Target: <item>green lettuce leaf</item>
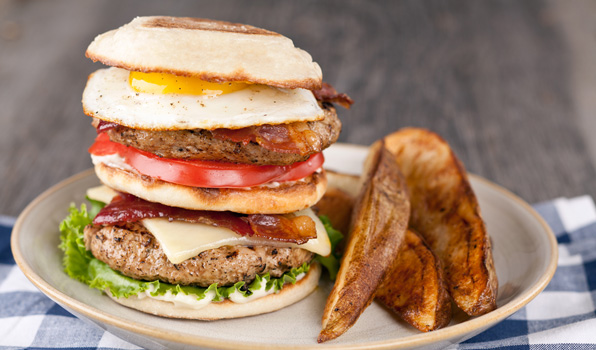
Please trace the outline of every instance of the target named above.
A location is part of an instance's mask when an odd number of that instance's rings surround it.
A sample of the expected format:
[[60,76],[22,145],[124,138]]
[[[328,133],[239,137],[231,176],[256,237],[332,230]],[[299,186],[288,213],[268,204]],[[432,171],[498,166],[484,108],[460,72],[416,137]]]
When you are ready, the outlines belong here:
[[176,285],[155,281],[150,282],[135,280],[111,269],[108,265],[93,257],[91,253],[85,249],[83,238],[84,227],[92,222],[91,211],[96,213],[104,204],[95,200],[89,212],[84,204],[78,210],[73,204],[69,209],[69,215],[60,223],[61,241],[59,248],[64,251],[63,265],[66,273],[71,277],[99,290],[108,291],[115,297],[127,297],[148,291],[154,296],[163,295],[169,292],[175,295],[182,293],[195,296],[199,300],[203,299],[210,292],[216,292],[213,301],[222,301],[234,292],[237,292],[248,298],[255,290],[259,290],[265,283],[265,290],[270,291],[272,287],[274,292],[279,292],[285,283],[295,283],[299,275],[308,272],[310,265],[306,263],[287,272],[279,278],[272,278],[268,273],[257,277],[246,289],[243,281],[228,287],[220,287],[215,283],[206,288]]
[[321,215],[319,217],[323,224],[326,230],[330,240],[331,246],[331,254],[325,257],[318,255],[314,259],[327,269],[329,276],[331,280],[335,280],[339,269],[340,263],[341,254],[337,252],[337,246],[344,237],[341,232],[333,228],[327,216]]

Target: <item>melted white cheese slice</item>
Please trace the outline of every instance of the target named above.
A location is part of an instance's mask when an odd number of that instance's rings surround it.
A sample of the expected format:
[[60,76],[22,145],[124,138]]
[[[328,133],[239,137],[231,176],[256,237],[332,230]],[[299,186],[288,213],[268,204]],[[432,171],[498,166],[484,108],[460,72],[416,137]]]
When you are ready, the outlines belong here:
[[[323,224],[310,208],[294,213],[298,216],[307,215],[314,220],[318,237],[310,240],[306,243],[299,245],[292,243],[275,241],[257,237],[240,236],[230,229],[202,224],[179,221],[170,221],[164,218],[146,219],[142,220],[143,225],[156,237],[168,259],[175,264],[180,263],[199,254],[204,251],[221,247],[237,245],[248,246],[265,245],[279,247],[295,247],[302,248],[323,256],[330,255],[331,247],[329,239]],[[87,190],[87,196],[91,199],[109,203],[116,192],[104,186]]]
[[90,199],[102,202],[107,204],[111,202],[111,201],[118,193],[110,188],[104,185],[91,188],[89,188],[86,192],[87,197]]

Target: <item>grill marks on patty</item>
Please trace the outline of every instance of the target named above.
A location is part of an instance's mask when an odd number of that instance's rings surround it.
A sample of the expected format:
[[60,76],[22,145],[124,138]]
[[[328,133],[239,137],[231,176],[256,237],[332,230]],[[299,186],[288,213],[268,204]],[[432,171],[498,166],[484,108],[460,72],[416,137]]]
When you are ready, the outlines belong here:
[[[318,140],[317,144],[320,144],[320,150],[314,150],[306,154],[283,153],[267,149],[255,142],[243,143],[214,137],[211,131],[202,129],[163,131],[133,129],[123,126],[118,126],[107,131],[112,141],[146,151],[165,158],[191,159],[262,165],[287,165],[306,160],[313,154],[321,151],[337,141],[341,128],[341,124],[332,105],[325,103],[321,103],[326,115],[323,120],[306,122],[306,126]],[[98,121],[94,121],[95,127]]]
[[165,255],[159,243],[145,227],[137,223],[131,223],[121,227],[111,226],[87,226],[84,231],[84,237],[86,249],[91,251],[94,256],[114,269],[131,278],[149,281],[158,280],[172,284],[191,285],[206,287],[215,282],[220,286],[232,285],[239,281],[251,282],[257,275],[269,272],[272,277],[279,277],[285,272],[312,260],[314,254],[301,248],[284,248],[261,246],[248,247],[242,246],[226,246],[202,252],[197,256],[178,264],[172,264]]

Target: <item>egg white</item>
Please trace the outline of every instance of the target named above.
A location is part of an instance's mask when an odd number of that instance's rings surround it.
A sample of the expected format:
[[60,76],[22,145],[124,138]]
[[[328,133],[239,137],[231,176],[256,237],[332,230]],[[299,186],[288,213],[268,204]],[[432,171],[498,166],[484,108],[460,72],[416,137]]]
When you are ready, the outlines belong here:
[[82,99],[83,107],[87,115],[133,128],[151,130],[212,129],[221,128],[235,129],[254,125],[287,123],[297,121],[311,121],[323,119],[324,114],[310,90],[302,89],[284,89],[261,85],[250,85],[245,89],[217,96],[145,93],[134,91],[128,81],[129,71],[112,67],[94,72],[89,78]]

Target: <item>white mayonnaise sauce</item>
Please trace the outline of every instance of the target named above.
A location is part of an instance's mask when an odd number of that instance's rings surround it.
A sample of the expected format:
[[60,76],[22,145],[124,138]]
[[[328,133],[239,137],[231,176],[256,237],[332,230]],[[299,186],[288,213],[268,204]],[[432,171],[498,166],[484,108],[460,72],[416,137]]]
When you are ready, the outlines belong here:
[[[274,288],[270,288],[270,291],[265,290],[267,284],[263,282],[260,289],[256,290],[252,290],[252,294],[249,296],[245,296],[237,290],[233,293],[229,295],[229,299],[233,302],[238,303],[246,303],[266,296],[274,293]],[[296,281],[300,280],[305,276],[304,272],[296,276]]]
[[151,285],[147,290],[141,293],[137,294],[139,299],[149,298],[162,301],[173,303],[175,307],[197,309],[207,306],[214,299],[216,295],[214,291],[210,291],[206,293],[204,298],[198,301],[196,295],[188,295],[181,292],[175,295],[171,291],[167,291],[164,295],[160,295],[154,296],[150,294],[155,290]]
[[124,159],[120,155],[116,154],[102,156],[98,156],[91,154],[92,163],[95,165],[104,164],[113,168],[116,168],[134,172],[136,172],[136,170],[125,162]]
[[[214,291],[208,292],[203,299],[197,300],[197,295],[188,295],[181,292],[176,295],[168,291],[163,295],[154,296],[150,294],[155,290],[151,285],[147,290],[136,295],[139,299],[150,298],[157,300],[173,303],[175,307],[197,309],[207,306],[216,296]],[[247,303],[274,293],[274,288],[270,288],[270,291],[265,290],[266,286],[266,283],[261,283],[261,288],[257,290],[253,290],[250,296],[246,297],[241,293],[237,291],[229,295],[229,300],[235,303]],[[301,280],[306,274],[302,273],[296,276],[296,281]]]

